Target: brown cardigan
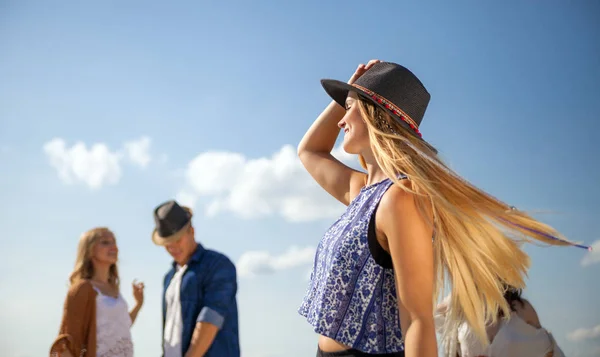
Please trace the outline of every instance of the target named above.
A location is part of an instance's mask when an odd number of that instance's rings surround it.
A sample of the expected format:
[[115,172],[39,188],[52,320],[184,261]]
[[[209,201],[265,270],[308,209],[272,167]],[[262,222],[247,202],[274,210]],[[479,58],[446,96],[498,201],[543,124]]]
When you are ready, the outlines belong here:
[[60,356],[67,348],[73,357],[96,357],[96,299],[97,293],[93,287],[89,280],[83,280],[72,285],[68,292],[65,300],[62,321],[60,326],[59,335],[52,344],[50,351],[50,356],[54,357]]

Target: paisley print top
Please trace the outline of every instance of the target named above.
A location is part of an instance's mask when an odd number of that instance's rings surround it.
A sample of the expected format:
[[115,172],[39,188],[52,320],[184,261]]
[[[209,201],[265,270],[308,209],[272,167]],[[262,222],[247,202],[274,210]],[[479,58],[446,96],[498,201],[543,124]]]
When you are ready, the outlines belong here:
[[393,270],[377,263],[370,252],[368,241],[368,232],[370,220],[383,195],[393,183],[389,178],[380,182],[362,188],[357,197],[350,203],[345,212],[329,229],[324,235],[317,248],[308,290],[299,309],[299,313],[312,325],[316,333],[326,336],[362,352],[377,354],[404,351],[404,345],[400,324],[395,283]]

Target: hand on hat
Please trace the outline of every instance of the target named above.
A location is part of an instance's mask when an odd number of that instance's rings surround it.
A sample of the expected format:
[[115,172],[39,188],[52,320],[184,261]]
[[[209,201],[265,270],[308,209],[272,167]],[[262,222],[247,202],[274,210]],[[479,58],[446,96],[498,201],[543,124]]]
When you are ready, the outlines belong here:
[[368,61],[367,65],[361,64],[358,66],[355,72],[352,76],[348,82],[348,84],[352,84],[369,69],[370,69],[374,64],[382,62],[379,60],[375,59]]

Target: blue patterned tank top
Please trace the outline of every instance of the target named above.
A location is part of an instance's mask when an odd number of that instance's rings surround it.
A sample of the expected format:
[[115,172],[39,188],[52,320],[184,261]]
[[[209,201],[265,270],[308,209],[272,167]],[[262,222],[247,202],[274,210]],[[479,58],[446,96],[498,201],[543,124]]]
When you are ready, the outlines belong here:
[[347,209],[325,234],[319,244],[316,253],[308,290],[299,309],[299,313],[312,325],[316,333],[326,336],[362,352],[377,354],[404,351],[404,346],[400,324],[394,275],[390,264],[385,267],[376,261],[371,253],[369,241],[369,226],[373,215],[383,195],[393,183],[389,178],[380,182],[362,188],[359,194],[349,205]]

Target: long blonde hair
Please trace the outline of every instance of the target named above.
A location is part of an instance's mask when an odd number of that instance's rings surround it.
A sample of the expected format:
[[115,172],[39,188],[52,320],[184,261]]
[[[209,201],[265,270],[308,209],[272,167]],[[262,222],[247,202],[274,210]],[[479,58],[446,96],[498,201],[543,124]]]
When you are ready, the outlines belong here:
[[[101,237],[108,234],[113,235],[113,234],[107,227],[97,227],[83,233],[80,238],[77,251],[77,256],[74,269],[70,276],[70,284],[72,285],[82,280],[91,279],[94,273],[94,268],[92,260],[92,253],[95,245]],[[112,264],[109,269],[109,284],[118,289],[119,283],[119,278],[118,269],[116,264]]]
[[[496,322],[499,309],[507,317],[510,313],[510,308],[503,296],[505,284],[518,288],[524,288],[530,260],[527,254],[521,250],[517,241],[520,237],[524,241],[535,240],[554,245],[571,245],[556,230],[509,206],[474,186],[456,174],[441,161],[435,149],[412,135],[387,114],[384,110],[361,98],[358,102],[362,116],[367,125],[373,154],[379,166],[401,188],[418,196],[417,205],[424,219],[433,216],[434,238],[433,242],[435,283],[433,301],[437,301],[444,288],[450,287],[451,300],[444,328],[444,339],[448,343],[460,324],[464,322],[469,324],[484,344],[488,343],[485,326],[489,322]],[[398,183],[398,173],[404,173],[410,181],[410,188]],[[366,168],[364,159],[360,156],[361,165]],[[551,239],[547,236],[557,237],[564,240]]]

